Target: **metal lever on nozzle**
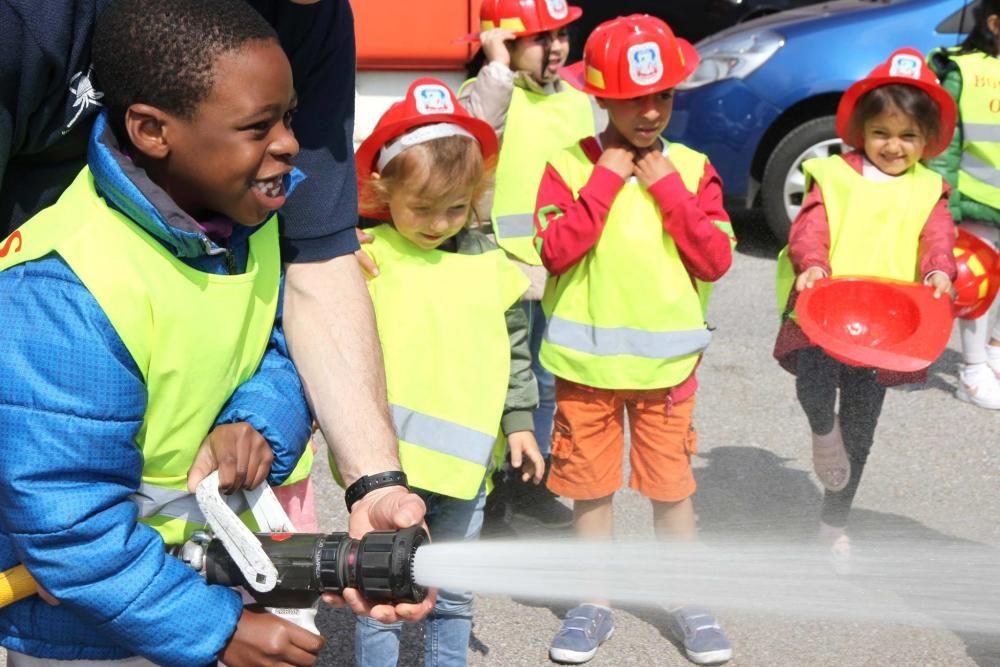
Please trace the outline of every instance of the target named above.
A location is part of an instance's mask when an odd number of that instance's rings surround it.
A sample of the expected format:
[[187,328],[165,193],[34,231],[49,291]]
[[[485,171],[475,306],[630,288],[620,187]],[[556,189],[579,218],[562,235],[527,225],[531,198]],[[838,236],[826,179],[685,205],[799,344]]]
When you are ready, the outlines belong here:
[[[219,489],[218,471],[214,471],[200,482],[196,490],[197,502],[216,540],[194,539],[194,548],[186,544],[187,562],[194,564],[190,559],[198,547],[205,550],[200,554],[207,582],[233,586],[242,585],[249,594],[269,611],[316,634],[320,634],[315,622],[318,606],[319,594],[294,594],[286,590],[268,596],[283,580],[260,540],[239,518],[221,496]],[[293,535],[294,527],[268,484],[264,482],[255,489],[244,489],[243,493],[260,530],[266,533]],[[210,575],[217,569],[212,565],[221,558],[235,565],[239,581],[230,576],[222,582]]]
[[315,632],[314,617],[320,595],[325,592],[339,593],[346,587],[357,588],[365,599],[374,602],[420,602],[426,597],[427,589],[414,583],[412,575],[412,561],[417,548],[429,541],[427,533],[420,526],[394,531],[373,531],[355,540],[345,532],[325,534],[297,533],[270,488],[265,484],[244,493],[262,533],[252,533],[219,494],[217,472],[201,482],[197,490],[198,502],[217,540],[205,534],[197,535],[183,547],[181,557],[204,575],[209,583],[244,587],[252,597],[277,615],[302,618],[299,624]]

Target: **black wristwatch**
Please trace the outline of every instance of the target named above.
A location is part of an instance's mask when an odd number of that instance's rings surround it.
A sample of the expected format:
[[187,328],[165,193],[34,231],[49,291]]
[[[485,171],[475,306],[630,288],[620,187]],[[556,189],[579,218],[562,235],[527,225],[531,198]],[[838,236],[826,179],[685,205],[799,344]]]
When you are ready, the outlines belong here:
[[345,502],[349,513],[352,509],[353,505],[371,492],[378,489],[391,486],[402,486],[408,488],[406,475],[401,471],[388,471],[372,475],[366,475],[359,478],[348,487],[345,492]]

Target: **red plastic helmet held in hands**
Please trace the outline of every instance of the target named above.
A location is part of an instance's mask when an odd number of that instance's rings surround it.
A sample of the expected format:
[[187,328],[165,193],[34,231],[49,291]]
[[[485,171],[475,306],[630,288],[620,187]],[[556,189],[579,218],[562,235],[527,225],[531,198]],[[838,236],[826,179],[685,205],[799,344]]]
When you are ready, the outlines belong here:
[[586,93],[603,98],[628,99],[669,90],[689,77],[697,67],[700,61],[698,53],[690,43],[683,39],[675,37],[670,27],[663,21],[652,16],[637,14],[614,19],[601,24],[592,32],[585,45],[583,60],[563,69],[561,74],[565,80]]
[[797,321],[808,338],[833,358],[853,366],[878,368],[900,372],[914,372],[926,368],[938,358],[947,345],[953,325],[951,302],[947,297],[934,299],[932,287],[912,283],[864,277],[824,278],[799,294],[795,311]]

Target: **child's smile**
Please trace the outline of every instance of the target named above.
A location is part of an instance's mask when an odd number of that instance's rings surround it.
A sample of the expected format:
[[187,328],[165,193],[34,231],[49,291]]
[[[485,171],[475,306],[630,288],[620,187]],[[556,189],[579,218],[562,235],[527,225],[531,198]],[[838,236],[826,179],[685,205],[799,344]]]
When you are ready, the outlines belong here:
[[243,225],[258,225],[285,203],[284,177],[292,170],[291,160],[300,148],[290,128],[290,119],[296,102],[289,64],[277,42],[259,41],[219,57],[215,63],[214,84],[208,98],[197,106],[191,118],[173,118],[167,129],[170,148],[161,182],[164,188],[185,211],[196,218],[221,214]]
[[867,120],[864,125],[864,154],[882,172],[894,176],[904,173],[920,160],[926,146],[926,137],[914,119],[895,108],[890,108],[884,112]]

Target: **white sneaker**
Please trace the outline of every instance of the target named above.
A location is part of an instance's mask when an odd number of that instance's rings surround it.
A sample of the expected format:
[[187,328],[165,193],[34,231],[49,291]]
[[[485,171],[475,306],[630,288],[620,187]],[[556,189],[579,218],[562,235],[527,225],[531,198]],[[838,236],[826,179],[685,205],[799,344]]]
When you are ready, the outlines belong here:
[[971,403],[979,407],[995,410],[1000,410],[1000,381],[988,364],[984,363],[965,365],[959,372],[959,385],[955,395],[960,399]]

